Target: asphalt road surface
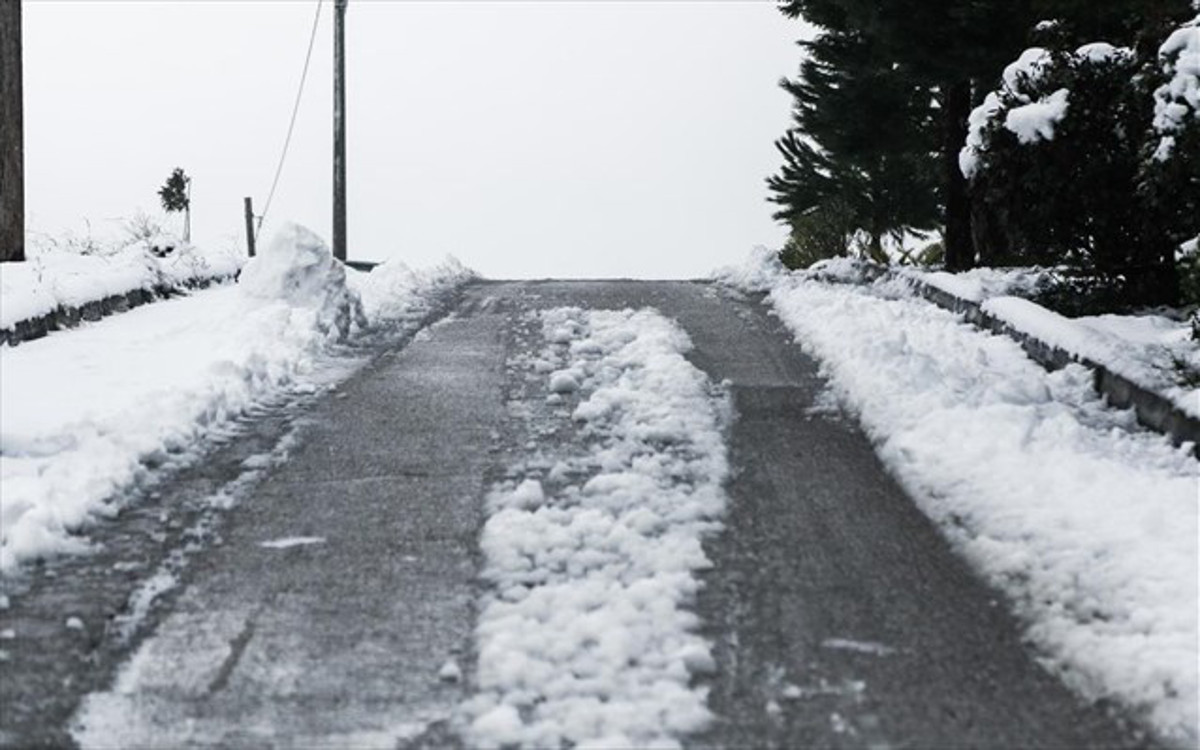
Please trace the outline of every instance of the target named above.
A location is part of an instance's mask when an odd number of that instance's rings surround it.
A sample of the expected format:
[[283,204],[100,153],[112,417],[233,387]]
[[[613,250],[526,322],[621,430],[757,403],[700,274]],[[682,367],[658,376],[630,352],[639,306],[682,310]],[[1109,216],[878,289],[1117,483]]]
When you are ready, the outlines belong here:
[[[55,562],[12,584],[12,607],[0,613],[0,633],[11,628],[0,686],[0,746],[48,745],[357,746],[443,747],[456,745],[450,718],[469,692],[483,494],[524,446],[506,408],[519,386],[504,364],[521,344],[514,332],[528,310],[569,305],[598,308],[653,307],[682,324],[696,345],[690,360],[716,381],[728,380],[736,414],[729,438],[734,474],[725,531],[707,544],[713,562],[697,607],[719,664],[709,686],[715,726],[687,743],[696,747],[1026,748],[1139,747],[1150,743],[1108,710],[1083,704],[1038,665],[998,594],[978,581],[879,464],[861,430],[830,402],[815,364],[756,300],[698,282],[486,282],[470,286],[451,315],[404,344],[394,344],[333,393],[252,416],[237,438],[213,448],[206,462],[171,472],[163,485],[99,531],[106,545],[98,555]],[[265,470],[233,508],[215,514],[197,499],[236,483],[247,457],[286,448],[287,459]],[[139,619],[132,617],[130,601],[164,568],[178,581]],[[63,618],[73,613],[84,627],[62,628]]]

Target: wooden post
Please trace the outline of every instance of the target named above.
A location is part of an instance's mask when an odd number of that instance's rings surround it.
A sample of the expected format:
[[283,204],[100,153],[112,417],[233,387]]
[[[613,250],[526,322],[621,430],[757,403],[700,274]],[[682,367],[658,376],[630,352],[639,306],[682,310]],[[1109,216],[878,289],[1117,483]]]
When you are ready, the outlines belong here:
[[25,230],[23,152],[23,110],[21,0],[0,0],[0,261],[25,261]]
[[334,134],[333,217],[332,248],[334,257],[344,262],[347,258],[346,239],[346,204],[345,71],[344,20],[347,0],[335,0],[334,58]]
[[244,214],[247,248],[249,257],[255,257],[255,241],[254,220],[252,204],[252,197],[244,197]]
[[190,243],[190,216],[191,194],[191,177],[186,178],[186,193],[185,214],[184,237],[184,243]]

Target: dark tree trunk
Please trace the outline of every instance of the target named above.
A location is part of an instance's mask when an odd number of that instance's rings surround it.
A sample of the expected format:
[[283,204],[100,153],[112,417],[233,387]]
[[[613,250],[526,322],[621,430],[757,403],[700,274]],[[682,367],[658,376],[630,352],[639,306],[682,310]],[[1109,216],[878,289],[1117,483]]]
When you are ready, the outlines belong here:
[[0,0],[0,261],[21,261],[25,260],[24,247],[23,115],[21,20],[21,0]]
[[945,263],[947,270],[956,271],[970,269],[974,264],[974,251],[971,227],[971,214],[966,181],[959,168],[958,155],[966,139],[968,118],[971,106],[971,91],[969,79],[945,83],[942,94],[943,138],[941,146],[943,174],[945,231]]

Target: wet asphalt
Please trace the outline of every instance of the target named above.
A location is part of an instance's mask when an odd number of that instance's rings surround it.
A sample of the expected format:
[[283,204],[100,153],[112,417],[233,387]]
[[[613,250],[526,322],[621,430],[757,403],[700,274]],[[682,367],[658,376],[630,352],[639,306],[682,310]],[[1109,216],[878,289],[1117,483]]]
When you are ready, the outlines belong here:
[[[105,551],[25,578],[0,616],[0,630],[15,629],[0,686],[0,746],[61,745],[76,740],[100,746],[454,746],[453,711],[469,694],[482,496],[525,446],[509,415],[515,383],[505,364],[522,342],[513,332],[526,311],[564,305],[601,308],[653,307],[682,324],[696,346],[689,359],[716,381],[727,381],[736,411],[728,439],[734,471],[725,530],[705,545],[715,564],[695,605],[717,655],[718,673],[705,683],[716,722],[686,744],[696,747],[1038,748],[1150,746],[1109,707],[1084,704],[1040,667],[1000,596],[978,580],[884,470],[855,421],[833,403],[814,363],[758,300],[698,282],[599,282],[486,282],[471,286],[451,315],[406,343],[396,341],[343,385],[303,406],[302,419],[251,429],[212,453],[214,464],[235,462],[254,451],[236,446],[254,439],[267,444],[295,434],[290,453],[199,538],[141,528],[170,515],[185,530],[193,520],[184,507],[160,507],[189,485],[191,496],[221,484],[202,465],[174,473],[166,486],[112,522]],[[164,556],[191,544],[178,587],[160,598],[138,636],[121,638],[116,626],[147,570],[136,558]],[[58,602],[87,613],[87,637],[63,632]],[[153,546],[119,542],[125,532],[151,537]]]

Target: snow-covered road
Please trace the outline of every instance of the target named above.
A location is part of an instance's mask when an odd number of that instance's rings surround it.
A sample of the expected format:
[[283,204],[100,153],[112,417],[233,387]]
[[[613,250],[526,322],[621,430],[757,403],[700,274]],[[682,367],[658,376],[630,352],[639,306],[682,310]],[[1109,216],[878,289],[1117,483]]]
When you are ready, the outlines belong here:
[[[831,298],[806,288],[804,302],[776,300],[786,316],[820,319],[804,339],[824,357],[824,374],[756,300],[706,284],[629,282],[475,283],[452,315],[315,400],[286,464],[272,467],[227,515],[222,545],[198,549],[186,586],[148,609],[153,632],[130,653],[108,643],[100,622],[42,623],[94,636],[124,664],[87,697],[72,723],[75,740],[88,746],[179,744],[545,745],[670,745],[1075,746],[1135,744],[1140,735],[1086,700],[1116,664],[1164,680],[1162,652],[1190,656],[1170,609],[1155,602],[1137,652],[1071,653],[1050,633],[1111,635],[1101,623],[1125,627],[1111,597],[1155,592],[1132,580],[1147,534],[1136,517],[1107,557],[1095,557],[1081,504],[1025,502],[1011,472],[947,480],[923,496],[922,466],[970,467],[943,448],[926,461],[904,464],[896,457],[929,456],[899,417],[887,422],[871,414],[910,414],[878,393],[910,383],[951,382],[946,394],[907,394],[928,415],[972,407],[1003,426],[1019,396],[1034,405],[1030,431],[997,430],[996,455],[1035,444],[1055,462],[1027,455],[1020,471],[1044,473],[1046,494],[1106,476],[1110,492],[1170,493],[1192,465],[1086,397],[1074,372],[1048,383],[984,335],[963,330],[952,355],[920,357],[926,314]],[[54,601],[71,582],[44,577],[0,610],[0,623],[17,622],[1,645],[18,675],[38,637],[25,609],[34,600]],[[1117,716],[1167,734],[1177,723],[1187,674],[1170,673],[1177,695],[1107,691]],[[15,710],[0,736],[63,739],[37,725],[38,680],[0,686]],[[913,327],[903,345],[855,338],[881,316]],[[886,385],[857,386],[837,364],[862,350]],[[1012,580],[995,577],[978,543],[1029,563]],[[1036,596],[1012,582],[1029,584],[1058,603],[1059,620],[1045,621]],[[1176,549],[1161,568],[1161,591],[1177,586]],[[1079,623],[1082,599],[1110,619]],[[1036,443],[1043,421],[1059,425],[1056,442]],[[1007,519],[1013,534],[979,533],[995,518]],[[875,447],[921,505],[914,504],[875,454]],[[390,297],[362,292],[368,314]],[[1103,468],[1112,456],[1131,458],[1126,470]],[[1065,683],[1043,670],[1040,661],[1064,669]],[[1094,569],[1067,566],[1077,553]]]

